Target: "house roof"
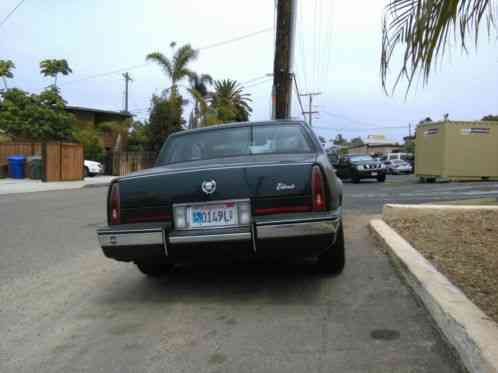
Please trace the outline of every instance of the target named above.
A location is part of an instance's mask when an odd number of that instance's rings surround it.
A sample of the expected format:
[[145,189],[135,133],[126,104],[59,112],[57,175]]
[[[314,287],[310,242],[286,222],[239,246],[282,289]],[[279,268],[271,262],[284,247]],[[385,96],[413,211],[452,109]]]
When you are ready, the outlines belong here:
[[65,106],[65,110],[69,111],[73,111],[88,112],[100,114],[106,114],[111,115],[120,116],[124,118],[131,118],[132,114],[128,112],[120,111],[122,112],[116,111],[102,110],[98,109],[90,108],[75,106]]

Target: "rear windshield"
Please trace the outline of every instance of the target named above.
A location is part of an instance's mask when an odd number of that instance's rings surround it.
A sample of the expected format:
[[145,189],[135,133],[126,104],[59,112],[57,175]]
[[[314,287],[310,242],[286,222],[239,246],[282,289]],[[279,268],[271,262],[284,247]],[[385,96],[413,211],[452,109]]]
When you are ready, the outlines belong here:
[[195,132],[170,138],[162,148],[157,161],[158,165],[237,156],[264,154],[284,154],[309,153],[313,151],[310,139],[300,126],[278,124],[280,125],[256,126],[250,126]]

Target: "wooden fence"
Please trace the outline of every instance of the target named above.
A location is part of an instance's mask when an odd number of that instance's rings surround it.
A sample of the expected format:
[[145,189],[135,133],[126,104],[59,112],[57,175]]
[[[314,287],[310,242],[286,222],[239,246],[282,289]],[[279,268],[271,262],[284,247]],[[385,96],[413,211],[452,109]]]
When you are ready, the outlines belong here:
[[119,176],[123,176],[128,174],[132,172],[153,167],[158,153],[152,152],[113,152],[112,155],[112,175]]
[[70,181],[81,180],[83,179],[84,161],[84,156],[83,145],[79,144],[65,143],[43,143],[42,150],[43,166],[44,170],[42,179],[47,182],[52,181]]
[[37,156],[41,155],[42,151],[42,143],[4,143],[0,145],[0,166],[4,166],[8,164],[8,157],[15,155],[23,155],[27,157],[32,156]]

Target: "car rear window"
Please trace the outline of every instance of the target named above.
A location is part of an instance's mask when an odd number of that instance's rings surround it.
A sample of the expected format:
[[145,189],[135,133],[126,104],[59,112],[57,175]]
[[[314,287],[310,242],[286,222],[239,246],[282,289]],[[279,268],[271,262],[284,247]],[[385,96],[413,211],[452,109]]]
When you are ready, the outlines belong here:
[[300,126],[279,124],[264,126],[249,126],[194,132],[178,136],[171,137],[162,148],[158,158],[158,165],[201,160],[259,154],[284,154],[309,153],[313,151],[312,144],[308,136]]

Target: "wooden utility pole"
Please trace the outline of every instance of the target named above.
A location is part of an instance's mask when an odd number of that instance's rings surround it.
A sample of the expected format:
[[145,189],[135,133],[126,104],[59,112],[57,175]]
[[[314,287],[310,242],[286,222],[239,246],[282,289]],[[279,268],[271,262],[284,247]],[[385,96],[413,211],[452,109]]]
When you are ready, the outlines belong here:
[[278,0],[277,9],[277,21],[275,55],[274,61],[273,88],[274,96],[273,100],[274,110],[274,119],[288,119],[291,111],[292,79],[292,71],[294,48],[295,20],[296,12],[296,0]]
[[312,125],[313,114],[317,114],[320,112],[318,111],[313,111],[312,103],[313,99],[313,96],[321,95],[323,93],[319,92],[314,92],[310,93],[302,94],[299,96],[307,96],[309,99],[309,111],[304,112],[303,114],[307,114],[309,115],[309,119],[308,123],[311,127]]
[[129,88],[129,82],[133,80],[132,79],[129,74],[128,72],[127,72],[123,74],[123,76],[125,80],[125,107],[124,111],[127,112],[128,112],[128,103],[129,91],[128,86]]

